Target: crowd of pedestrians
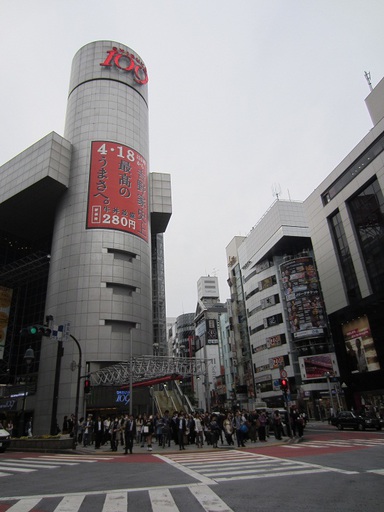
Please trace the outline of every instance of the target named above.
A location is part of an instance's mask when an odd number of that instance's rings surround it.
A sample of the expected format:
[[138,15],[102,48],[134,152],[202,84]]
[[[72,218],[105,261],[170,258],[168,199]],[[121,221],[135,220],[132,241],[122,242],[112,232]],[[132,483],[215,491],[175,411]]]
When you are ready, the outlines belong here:
[[[287,415],[277,410],[257,410],[250,412],[244,410],[197,413],[189,414],[182,411],[165,411],[164,415],[157,414],[153,415],[140,414],[136,418],[127,414],[123,415],[103,418],[99,416],[94,419],[91,414],[86,418],[80,418],[77,429],[78,443],[84,446],[94,445],[95,449],[99,449],[103,446],[110,446],[110,451],[117,451],[121,446],[125,453],[132,453],[135,445],[146,447],[148,451],[152,451],[152,444],[157,443],[158,447],[170,447],[172,442],[181,450],[185,450],[187,445],[196,445],[197,449],[206,445],[216,449],[219,444],[231,446],[245,447],[247,442],[266,442],[272,433],[277,440],[287,435],[302,437],[305,424],[305,417],[292,407],[289,417],[290,432],[287,423]],[[63,427],[63,433],[69,433],[73,435],[74,420],[73,416],[64,418]]]

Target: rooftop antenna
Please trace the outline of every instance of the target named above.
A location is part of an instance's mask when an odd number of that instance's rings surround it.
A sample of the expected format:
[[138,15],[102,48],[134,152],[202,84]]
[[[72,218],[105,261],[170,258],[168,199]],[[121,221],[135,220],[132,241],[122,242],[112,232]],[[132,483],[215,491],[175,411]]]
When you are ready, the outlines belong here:
[[367,81],[369,88],[372,93],[373,89],[371,81],[371,73],[366,71],[365,70],[364,75]]
[[279,200],[279,196],[281,193],[281,188],[279,184],[278,183],[274,183],[272,186],[272,195],[276,197],[277,200]]

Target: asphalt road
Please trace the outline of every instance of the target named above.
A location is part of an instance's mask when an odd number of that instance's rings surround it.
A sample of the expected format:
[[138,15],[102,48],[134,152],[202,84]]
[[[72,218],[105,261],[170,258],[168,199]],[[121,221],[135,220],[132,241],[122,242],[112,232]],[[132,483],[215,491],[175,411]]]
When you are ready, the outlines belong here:
[[382,492],[384,481],[384,432],[371,432],[339,431],[325,424],[313,424],[306,429],[303,442],[296,444],[276,443],[272,437],[267,443],[250,444],[244,449],[199,450],[189,447],[182,452],[173,448],[150,453],[137,449],[133,455],[88,449],[79,454],[48,454],[9,452],[0,455],[0,512],[151,512],[245,512],[252,511],[323,512],[329,509],[333,512],[382,511]]

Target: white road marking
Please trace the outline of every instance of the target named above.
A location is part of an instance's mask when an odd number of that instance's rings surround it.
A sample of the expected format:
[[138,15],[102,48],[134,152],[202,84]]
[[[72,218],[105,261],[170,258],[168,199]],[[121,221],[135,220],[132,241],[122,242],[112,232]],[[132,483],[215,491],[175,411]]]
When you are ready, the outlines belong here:
[[206,512],[235,512],[231,508],[222,501],[220,497],[215,494],[209,487],[202,485],[204,486],[195,487],[190,489],[192,493],[202,506]]
[[175,512],[179,511],[179,510],[169,490],[167,489],[158,489],[154,490],[149,490],[149,494],[151,501],[152,512]]
[[127,498],[128,496],[126,491],[124,492],[108,492],[106,495],[104,504],[102,512],[127,512]]

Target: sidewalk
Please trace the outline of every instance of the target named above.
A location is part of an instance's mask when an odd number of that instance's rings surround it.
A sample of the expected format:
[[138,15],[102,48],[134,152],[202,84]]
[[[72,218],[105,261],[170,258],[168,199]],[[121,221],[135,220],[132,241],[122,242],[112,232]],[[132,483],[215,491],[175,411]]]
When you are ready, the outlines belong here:
[[[196,444],[190,445],[185,445],[185,449],[184,454],[191,452],[203,452],[225,450],[245,450],[253,448],[258,448],[286,444],[299,441],[286,437],[281,440],[276,440],[272,434],[265,442],[255,442],[247,441],[245,448],[240,448],[236,445],[228,446],[226,442],[222,445],[220,440],[219,440],[217,449],[212,446],[205,443],[202,448],[198,448]],[[133,454],[163,454],[180,453],[179,447],[172,440],[169,448],[167,444],[165,447],[159,446],[156,442],[152,442],[152,451],[147,450],[147,444],[143,447],[139,444],[134,443]],[[119,445],[117,451],[113,452],[110,447],[109,443],[98,448],[97,450],[93,444],[85,447],[79,444],[76,449],[75,452],[79,454],[106,455],[124,455],[124,446]]]

